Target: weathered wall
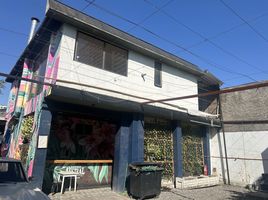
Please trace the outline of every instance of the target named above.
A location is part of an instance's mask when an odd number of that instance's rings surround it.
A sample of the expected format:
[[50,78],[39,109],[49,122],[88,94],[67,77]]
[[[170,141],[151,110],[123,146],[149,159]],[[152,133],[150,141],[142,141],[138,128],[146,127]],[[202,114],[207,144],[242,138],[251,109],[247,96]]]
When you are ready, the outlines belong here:
[[[246,132],[225,132],[228,159],[229,171],[231,184],[239,185],[243,185],[243,186],[254,183],[260,177],[263,172],[268,173],[268,154],[267,150],[268,146],[268,131],[250,131]],[[223,136],[222,132],[217,134],[213,134],[211,137],[211,158],[212,168],[216,168],[217,172],[221,179],[227,179],[227,175],[225,157],[224,149]]]
[[[227,155],[229,165],[230,179],[231,183],[234,184],[245,185],[254,183],[259,178],[263,172],[268,173],[268,96],[268,87],[263,87],[265,88],[254,89],[224,94],[220,94],[221,101],[224,125],[226,141]],[[215,133],[211,135],[211,150],[212,168],[216,167],[218,173],[222,179],[227,178],[225,156],[224,149],[223,134],[221,129],[220,133]]]
[[[123,76],[78,62],[73,60],[74,57],[75,43],[77,31],[75,28],[68,25],[63,25],[63,36],[61,44],[61,57],[58,74],[58,79],[73,81],[78,83],[82,83],[100,87],[114,90],[152,99],[158,99],[171,97],[188,95],[197,93],[197,78],[194,76],[169,66],[162,64],[162,88],[154,86],[154,61],[153,59],[132,51],[129,51],[128,60],[128,76]],[[137,99],[117,94],[76,85],[64,84],[57,81],[57,85],[75,88],[75,89],[88,91],[129,100],[140,102],[145,100]],[[182,100],[175,102],[169,102],[183,107],[195,110],[198,110],[198,102],[197,98],[191,98],[193,99]],[[143,79],[141,74],[146,74]],[[163,104],[160,105],[167,108]],[[172,107],[171,107],[171,109],[177,109]]]
[[225,123],[225,132],[248,131],[268,131],[268,87],[264,87],[262,88],[254,89],[236,92],[224,94],[220,94],[223,115],[223,119]]

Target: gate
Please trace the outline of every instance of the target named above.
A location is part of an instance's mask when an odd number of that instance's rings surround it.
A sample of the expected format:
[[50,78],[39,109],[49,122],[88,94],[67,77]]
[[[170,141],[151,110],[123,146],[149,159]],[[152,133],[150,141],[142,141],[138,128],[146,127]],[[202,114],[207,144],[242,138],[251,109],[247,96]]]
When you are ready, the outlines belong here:
[[171,127],[169,123],[165,121],[154,121],[156,122],[149,121],[149,122],[145,120],[144,137],[144,159],[145,161],[161,163],[163,168],[164,168],[163,174],[163,178],[169,180],[173,179],[173,150],[172,131]]

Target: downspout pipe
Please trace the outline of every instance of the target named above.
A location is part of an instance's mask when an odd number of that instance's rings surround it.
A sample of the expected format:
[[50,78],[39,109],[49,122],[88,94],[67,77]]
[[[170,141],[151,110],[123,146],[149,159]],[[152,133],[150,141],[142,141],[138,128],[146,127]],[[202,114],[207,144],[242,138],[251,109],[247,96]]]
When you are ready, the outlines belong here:
[[32,22],[30,31],[28,40],[28,44],[29,44],[35,33],[36,28],[38,23],[39,23],[39,19],[38,19],[34,17],[32,17],[31,20]]
[[223,141],[224,145],[225,159],[226,164],[227,178],[227,184],[230,185],[230,177],[229,173],[228,158],[226,144],[225,132],[223,119],[223,115],[221,101],[220,95],[218,96],[219,102],[219,107],[220,117],[221,127],[223,134]]

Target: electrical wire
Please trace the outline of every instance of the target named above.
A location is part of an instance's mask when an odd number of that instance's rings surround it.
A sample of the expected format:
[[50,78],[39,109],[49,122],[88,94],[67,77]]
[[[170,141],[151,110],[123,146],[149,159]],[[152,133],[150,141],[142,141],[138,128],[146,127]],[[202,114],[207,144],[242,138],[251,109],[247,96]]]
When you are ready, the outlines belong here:
[[91,1],[91,3],[92,3],[92,2]]
[[[170,0],[168,1],[162,6],[156,9],[155,11],[148,15],[139,22],[137,23],[140,25],[142,24],[154,15],[166,7],[175,0]],[[135,28],[137,27],[135,26],[134,26],[130,28],[126,31],[129,32]]]
[[227,8],[236,16],[242,21],[247,24],[250,29],[257,35],[266,42],[268,42],[268,39],[249,23],[240,15],[239,16],[238,12],[235,11],[232,7],[222,0],[218,0]]
[[[142,73],[142,71],[138,71],[141,69],[145,67],[147,66],[145,66],[140,64],[141,67],[140,68],[129,71],[128,74],[132,74],[133,72]],[[0,52],[0,54],[7,56],[17,58],[18,60],[18,56],[17,55],[9,54],[4,52]],[[174,84],[179,87],[185,86],[186,87],[192,87],[190,86],[178,84],[172,82],[168,82],[166,79],[165,83],[166,83],[174,85]],[[237,79],[237,77],[241,77],[240,74],[239,76],[235,77],[232,79],[228,79],[228,81],[226,79],[226,82],[230,81],[236,79]],[[61,49],[64,50],[69,50],[65,47],[61,46]],[[62,62],[63,62],[67,64],[72,64],[71,62],[61,61]],[[113,79],[117,79],[117,78],[122,76],[119,75],[112,78]],[[26,58],[31,61],[33,62],[31,63],[35,63],[35,60]],[[254,75],[259,74],[261,73],[253,73],[251,74],[248,75]],[[152,79],[153,79],[153,76],[147,75]],[[37,52],[33,52],[29,51],[32,53],[36,53]],[[202,89],[206,90],[205,88]]]
[[[215,64],[210,61],[207,60],[200,57],[198,58],[200,59],[204,62],[213,66],[216,68],[217,68],[222,71],[224,71],[228,73],[234,73],[240,76],[246,77],[247,78],[253,81],[258,81],[254,79],[248,75],[232,71],[233,70],[228,70],[224,69],[227,67],[219,67],[219,65]],[[0,29],[0,30],[9,31],[7,32],[14,33],[18,33],[18,34],[26,36],[26,34],[22,33],[21,33],[7,29],[3,28]],[[52,33],[56,33],[48,29],[44,28],[46,30],[51,32]],[[90,5],[95,3],[93,2],[95,1],[92,1],[91,0]],[[261,17],[263,16],[258,16]],[[38,40],[37,38],[36,40]],[[138,27],[138,24],[137,25]]]
[[[241,28],[239,27],[243,26],[247,24],[243,22],[241,23],[233,26],[214,35],[206,38],[210,39],[208,40],[213,40],[221,36],[231,32],[238,28]],[[259,15],[256,17],[250,20],[247,21],[249,22],[254,22],[264,17],[268,16],[268,13],[264,13],[264,14]],[[207,40],[203,40],[201,41],[188,46],[187,48],[190,49],[198,46],[202,44],[207,42]]]
[[81,9],[82,12],[86,10],[91,4],[95,2],[95,0],[90,1],[86,0],[84,0],[88,2],[88,3],[85,7]]
[[[185,28],[189,31],[193,33],[201,38],[205,41],[209,43],[216,48],[228,55],[234,58],[242,63],[243,63],[256,70],[256,69],[264,73],[268,73],[268,72],[264,71],[256,66],[253,65],[249,63],[240,57],[229,51],[225,49],[219,45],[212,41],[196,30],[195,30],[188,25],[180,21],[164,10],[162,8],[161,12],[166,16],[177,24]],[[160,9],[148,0],[146,0],[144,1],[151,5],[155,7],[153,8]]]
[[[95,3],[92,3],[92,7],[93,6],[107,13],[120,19],[136,26],[147,32],[156,37],[180,49],[197,58],[205,63],[210,65],[223,71],[233,74],[233,73],[238,74],[245,77],[249,79],[258,82],[255,79],[245,74],[233,71],[229,69],[228,68],[228,67],[219,67],[219,65],[213,63],[207,59],[199,55],[172,41],[164,37],[159,35],[148,29],[143,26],[142,26],[137,23],[130,20],[115,13]],[[226,68],[228,69],[227,71]]]

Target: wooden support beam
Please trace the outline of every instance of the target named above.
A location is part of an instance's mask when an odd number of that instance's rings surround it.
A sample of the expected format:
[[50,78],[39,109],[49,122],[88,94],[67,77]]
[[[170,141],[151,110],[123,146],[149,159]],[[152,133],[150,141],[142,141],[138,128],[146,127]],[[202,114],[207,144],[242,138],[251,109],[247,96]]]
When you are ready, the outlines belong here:
[[48,163],[53,164],[109,164],[113,163],[113,160],[47,160]]

